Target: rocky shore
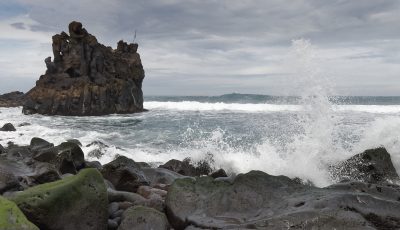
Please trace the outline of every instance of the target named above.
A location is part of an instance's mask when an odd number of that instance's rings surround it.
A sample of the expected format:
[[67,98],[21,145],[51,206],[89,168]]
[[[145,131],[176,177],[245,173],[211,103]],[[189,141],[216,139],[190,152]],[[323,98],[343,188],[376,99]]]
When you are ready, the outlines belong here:
[[[86,161],[79,140],[69,140],[57,145],[40,138],[33,138],[27,146],[19,146],[12,143],[0,147],[0,229],[47,229],[51,230],[68,229],[117,229],[121,230],[134,229],[400,229],[400,179],[391,161],[389,153],[383,148],[371,149],[330,167],[332,179],[340,182],[324,188],[318,188],[297,178],[289,178],[285,176],[272,176],[260,171],[253,171],[237,175],[227,175],[223,169],[215,169],[205,162],[198,162],[171,160],[156,168],[144,162],[137,162],[124,156],[118,156],[112,161],[103,165],[96,161]],[[14,131],[8,123],[3,132]]]

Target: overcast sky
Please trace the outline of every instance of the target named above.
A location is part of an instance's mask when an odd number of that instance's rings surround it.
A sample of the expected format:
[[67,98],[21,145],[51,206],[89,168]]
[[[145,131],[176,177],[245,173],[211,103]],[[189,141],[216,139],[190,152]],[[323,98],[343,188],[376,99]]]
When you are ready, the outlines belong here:
[[51,35],[67,30],[69,22],[73,20],[81,21],[86,29],[98,38],[99,42],[115,48],[120,39],[132,42],[135,29],[140,53],[146,74],[143,85],[144,95],[216,95],[234,92],[268,94],[277,95],[291,93],[288,87],[298,75],[290,63],[293,61],[292,40],[301,39],[311,40],[315,57],[315,62],[322,75],[331,81],[333,93],[344,95],[400,95],[400,1],[396,0],[328,0],[135,0],[71,0],[67,1],[45,0],[0,0],[0,93],[15,90],[28,91],[45,71],[44,59],[52,54],[51,47]]

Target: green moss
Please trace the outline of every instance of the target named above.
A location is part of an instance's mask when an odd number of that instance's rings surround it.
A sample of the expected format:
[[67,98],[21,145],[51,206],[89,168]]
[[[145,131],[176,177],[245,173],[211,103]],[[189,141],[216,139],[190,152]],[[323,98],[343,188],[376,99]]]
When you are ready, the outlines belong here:
[[25,216],[17,206],[16,204],[0,196],[0,229],[5,230],[13,230],[17,229],[24,230],[40,230],[37,227],[27,220]]
[[38,224],[41,228],[40,224],[55,221],[53,222],[61,221],[62,217],[61,215],[73,217],[89,207],[94,210],[107,210],[107,205],[108,203],[106,189],[101,175],[97,169],[83,169],[79,174],[53,182],[35,186],[17,194],[11,198],[32,222]]

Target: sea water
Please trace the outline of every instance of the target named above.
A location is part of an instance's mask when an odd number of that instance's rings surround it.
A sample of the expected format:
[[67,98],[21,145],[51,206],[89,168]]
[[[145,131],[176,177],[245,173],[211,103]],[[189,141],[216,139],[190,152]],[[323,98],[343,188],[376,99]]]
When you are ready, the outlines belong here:
[[[29,144],[32,137],[39,137],[57,144],[69,139],[78,139],[83,145],[83,150],[89,159],[107,163],[119,155],[125,155],[136,161],[142,161],[157,165],[172,159],[182,160],[188,157],[195,161],[207,160],[215,169],[223,168],[230,173],[243,173],[252,170],[261,170],[273,175],[284,175],[309,180],[318,186],[325,186],[335,182],[329,177],[328,166],[367,149],[383,146],[387,149],[398,172],[400,172],[400,97],[334,97],[331,91],[331,82],[322,76],[315,64],[309,42],[303,40],[293,41],[293,67],[297,74],[297,78],[291,82],[301,91],[300,96],[275,96],[244,94],[230,94],[219,96],[180,96],[156,97],[146,96],[144,106],[149,112],[125,115],[114,115],[86,117],[73,117],[32,115],[26,116],[21,113],[22,108],[0,108],[0,125],[9,122],[16,126],[17,132],[1,132],[0,142],[4,147],[9,142],[22,145]],[[98,158],[89,153],[96,148],[104,155]],[[30,125],[18,126],[26,121]]]

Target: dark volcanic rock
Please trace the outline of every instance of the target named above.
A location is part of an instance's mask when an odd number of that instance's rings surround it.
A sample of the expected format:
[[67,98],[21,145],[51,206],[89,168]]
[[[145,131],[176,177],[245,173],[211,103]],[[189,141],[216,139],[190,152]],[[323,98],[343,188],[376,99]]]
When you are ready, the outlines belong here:
[[23,114],[32,114],[37,113],[51,115],[76,115],[80,116],[91,115],[101,115],[115,113],[131,113],[143,111],[142,82],[144,78],[144,72],[140,57],[137,52],[138,44],[130,44],[120,41],[116,50],[98,43],[96,37],[90,34],[83,28],[81,23],[73,21],[69,25],[69,36],[66,32],[52,36],[54,61],[49,57],[45,59],[47,70],[36,83],[36,86],[27,93],[23,109]]
[[210,177],[203,177],[178,179],[170,186],[166,201],[167,216],[174,229],[184,229],[190,225],[194,229],[198,228],[205,229],[400,229],[400,204],[399,200],[400,194],[400,187],[394,185],[376,186],[360,182],[343,183],[324,188],[319,188],[303,185],[284,176],[272,176],[259,171],[252,171],[246,174],[239,174],[232,183],[216,180]]
[[334,180],[338,181],[347,180],[352,180],[378,184],[400,182],[400,179],[392,163],[390,155],[385,148],[381,147],[380,148],[372,149],[367,150],[362,153],[356,155],[343,162],[340,163],[330,168],[331,174]]
[[5,123],[1,129],[0,127],[0,131],[16,131],[15,127],[10,123],[6,123],[6,125]]
[[145,176],[141,170],[141,167],[132,160],[124,156],[119,156],[118,158],[111,162],[103,166],[102,173],[103,177],[108,180],[114,185],[117,190],[133,192],[136,192],[137,188],[142,185],[148,185],[148,182]]
[[208,163],[203,161],[199,162],[195,167],[191,162],[191,160],[187,158],[182,161],[181,161],[174,159],[170,160],[164,164],[159,166],[160,168],[164,168],[178,173],[182,175],[189,176],[195,176],[208,175],[211,171],[211,169]]
[[25,100],[25,94],[21,92],[15,91],[13,92],[8,93],[1,95],[0,96],[0,107],[16,107],[21,106],[24,104]]
[[59,171],[63,174],[67,173],[71,173],[74,174],[79,170],[83,168],[85,163],[84,156],[84,154],[82,150],[79,146],[78,144],[70,142],[64,142],[60,144],[60,145],[56,147],[58,151],[57,162]]

